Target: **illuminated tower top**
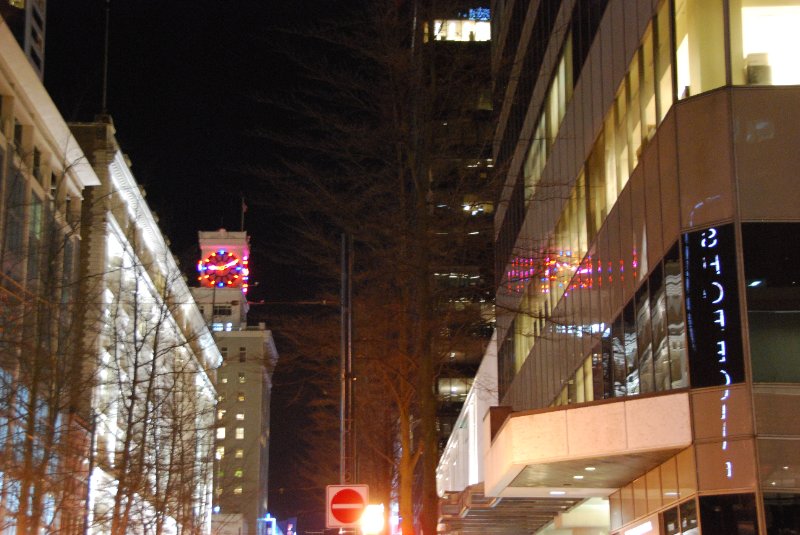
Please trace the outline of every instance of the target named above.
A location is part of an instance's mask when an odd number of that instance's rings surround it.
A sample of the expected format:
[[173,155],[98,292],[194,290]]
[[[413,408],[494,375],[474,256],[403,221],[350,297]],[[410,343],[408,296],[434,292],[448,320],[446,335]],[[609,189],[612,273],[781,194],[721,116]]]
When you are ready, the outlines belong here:
[[197,265],[199,281],[202,287],[215,288],[240,288],[243,294],[247,292],[249,276],[249,238],[246,232],[229,232],[223,228],[216,231],[199,232],[199,239],[201,251],[201,257]]

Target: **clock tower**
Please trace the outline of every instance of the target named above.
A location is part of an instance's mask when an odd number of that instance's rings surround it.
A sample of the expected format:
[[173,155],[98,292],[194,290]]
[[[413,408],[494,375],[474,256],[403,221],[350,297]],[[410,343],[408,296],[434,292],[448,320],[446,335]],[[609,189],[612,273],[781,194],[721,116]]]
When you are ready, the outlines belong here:
[[249,275],[249,238],[245,232],[229,232],[224,229],[211,232],[199,232],[199,237],[201,252],[201,257],[198,263],[198,279],[202,287],[215,288],[234,288],[241,289],[241,293],[247,294]]
[[213,231],[202,231],[198,233],[200,249],[200,257],[197,264],[198,280],[200,288],[196,288],[193,292],[207,322],[213,331],[234,331],[246,326],[247,321],[246,316],[248,309],[246,296],[249,282],[249,237],[246,232],[230,232],[224,229]]
[[220,230],[198,232],[200,255],[197,265],[199,287],[192,288],[192,292],[219,348],[224,363],[215,372],[215,385],[219,394],[214,435],[214,485],[212,515],[212,532],[232,531],[244,534],[257,535],[264,533],[264,522],[267,512],[268,467],[271,384],[272,372],[279,358],[272,334],[263,323],[247,324],[248,303],[246,298],[249,278],[249,238],[246,232],[232,232]]

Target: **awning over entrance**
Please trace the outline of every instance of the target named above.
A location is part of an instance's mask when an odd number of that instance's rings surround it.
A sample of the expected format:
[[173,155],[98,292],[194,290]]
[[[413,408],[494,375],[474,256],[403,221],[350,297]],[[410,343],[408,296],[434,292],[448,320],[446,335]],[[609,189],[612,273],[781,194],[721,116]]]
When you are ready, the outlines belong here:
[[689,393],[681,393],[647,396],[540,411],[512,413],[495,436],[486,456],[485,471],[485,495],[499,497],[552,498],[578,499],[595,496],[606,496],[690,445],[692,438]]
[[500,535],[516,535],[533,533],[545,526],[560,514],[565,513],[582,500],[575,498],[512,498],[486,497],[483,493],[483,484],[469,486],[462,492],[448,493],[442,498],[438,533],[446,533]]

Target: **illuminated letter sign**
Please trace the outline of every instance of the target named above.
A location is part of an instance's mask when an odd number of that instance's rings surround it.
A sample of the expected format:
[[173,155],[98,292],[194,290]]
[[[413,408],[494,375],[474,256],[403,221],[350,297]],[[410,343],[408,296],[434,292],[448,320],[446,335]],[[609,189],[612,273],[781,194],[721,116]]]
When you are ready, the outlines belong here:
[[743,364],[733,226],[725,225],[684,234],[683,239],[684,263],[684,276],[691,387],[721,386],[744,381],[744,371]]

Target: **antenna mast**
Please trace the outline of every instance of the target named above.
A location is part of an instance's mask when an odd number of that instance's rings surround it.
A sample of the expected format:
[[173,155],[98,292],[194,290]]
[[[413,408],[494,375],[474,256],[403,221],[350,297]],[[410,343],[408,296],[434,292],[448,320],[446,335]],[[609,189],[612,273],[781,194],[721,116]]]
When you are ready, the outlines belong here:
[[103,66],[102,85],[102,91],[101,112],[103,115],[107,114],[107,96],[108,74],[109,52],[109,37],[110,15],[110,0],[106,0],[105,5],[105,25],[104,48]]

